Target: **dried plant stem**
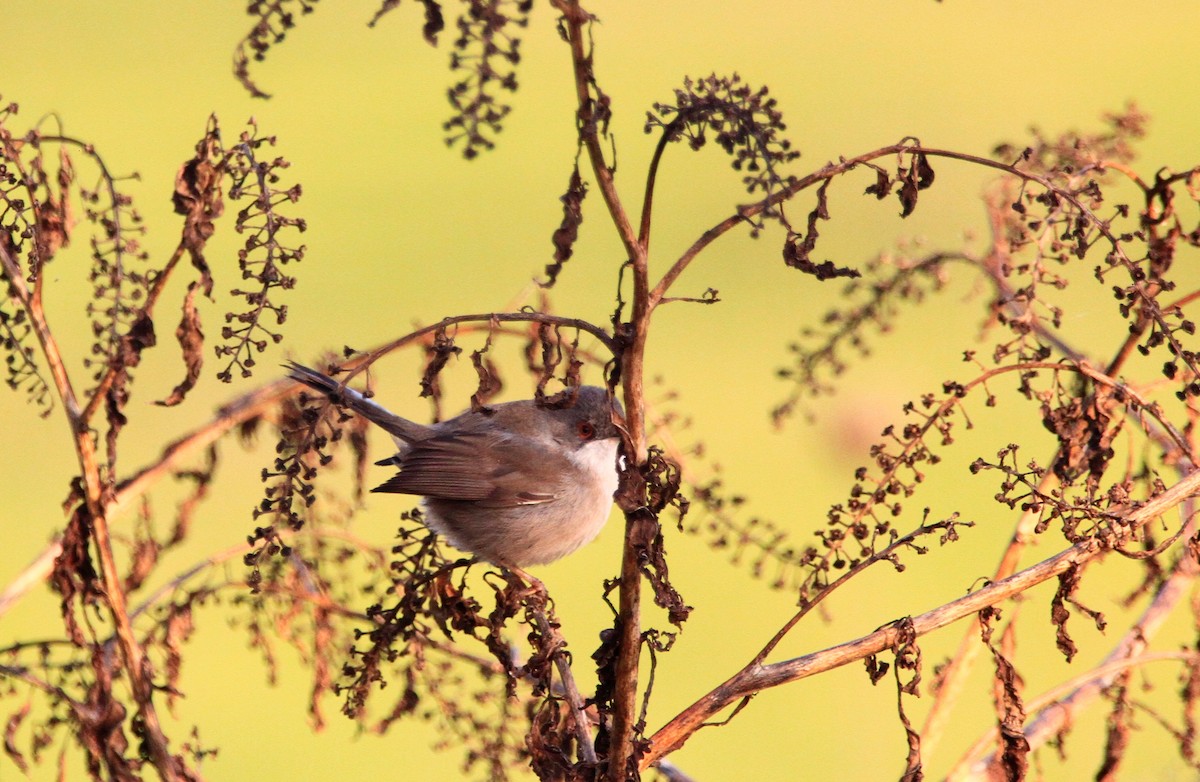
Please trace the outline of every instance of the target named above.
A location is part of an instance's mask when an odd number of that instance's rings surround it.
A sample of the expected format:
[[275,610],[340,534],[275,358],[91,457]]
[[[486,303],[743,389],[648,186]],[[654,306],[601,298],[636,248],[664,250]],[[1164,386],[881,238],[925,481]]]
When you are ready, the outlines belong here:
[[31,296],[16,260],[0,244],[0,259],[12,293],[25,309],[48,366],[70,427],[83,481],[89,526],[100,562],[103,587],[112,620],[119,640],[131,690],[144,726],[145,738],[153,763],[161,778],[170,782],[179,779],[175,760],[171,755],[153,703],[153,686],[143,650],[134,635],[128,614],[122,580],[115,561],[108,527],[107,504],[110,500],[103,487],[93,436],[82,416],[61,353],[46,321],[40,295]]
[[[469,323],[484,323],[529,322],[540,323],[552,326],[574,328],[592,335],[606,347],[613,355],[617,355],[617,345],[613,337],[602,329],[584,320],[559,316],[537,312],[499,312],[462,315],[444,318],[436,323],[425,326],[368,352],[364,356],[347,363],[347,366],[356,367],[368,365],[384,355],[409,344],[427,335],[454,325]],[[352,376],[353,372],[346,379]]]
[[[166,737],[161,728],[153,702],[153,688],[150,669],[146,662],[144,651],[134,635],[120,576],[116,565],[106,518],[103,514],[103,506],[97,502],[89,520],[99,556],[106,595],[129,677],[133,696],[144,724],[145,736],[151,752],[153,763],[161,778],[170,781],[178,779],[176,764],[168,749]],[[95,452],[86,448],[84,457],[95,466]],[[93,499],[89,496],[89,510],[93,505]],[[85,439],[91,443],[90,435]],[[97,479],[95,485],[100,488]]]
[[647,179],[645,187],[638,239],[640,245],[648,252],[651,227],[651,222],[653,199],[658,170],[664,153],[671,140],[674,121],[671,126],[667,127],[660,136],[648,168]]
[[641,577],[636,546],[632,545],[636,535],[635,528],[639,523],[627,517],[620,581],[619,616],[618,626],[620,649],[616,670],[614,703],[608,774],[609,782],[620,782],[627,778],[626,767],[632,754],[632,743],[641,647],[640,608]]
[[606,161],[597,126],[598,120],[590,90],[594,79],[591,54],[585,47],[586,28],[592,21],[591,15],[575,0],[554,0],[553,4],[562,14],[571,51],[577,106],[577,117],[580,127],[580,137],[585,147],[605,203],[619,235],[631,260],[644,253],[637,239],[637,234],[630,221],[617,192],[612,169]]
[[76,425],[80,414],[75,394],[57,343],[45,319],[40,286],[31,295],[19,264],[4,245],[0,243],[0,260],[10,291],[28,315],[33,330],[48,364],[57,391],[66,410],[73,437],[78,441],[80,434]]
[[[893,623],[866,636],[811,654],[771,664],[750,663],[676,716],[654,734],[649,751],[640,759],[643,770],[656,760],[674,751],[714,716],[732,704],[765,689],[812,676],[885,651],[895,644],[900,632]],[[992,583],[970,594],[913,618],[911,627],[921,636],[1008,599],[1083,563],[1109,552],[1111,547],[1089,538],[1003,580]],[[1126,512],[1124,520],[1130,533],[1200,493],[1200,470],[1195,470],[1161,494]]]
[[57,539],[51,543],[23,570],[16,576],[0,594],[0,617],[23,598],[33,587],[45,581],[53,569],[54,562],[62,551],[61,541]]
[[507,568],[517,579],[525,582],[533,594],[526,598],[526,605],[558,671],[574,729],[580,759],[593,766],[598,763],[589,721],[585,713],[583,699],[575,682],[568,657],[563,652],[567,644],[556,624],[550,621],[547,614],[548,592],[543,582],[520,568],[515,566]]
[[176,439],[164,448],[158,459],[140,470],[117,487],[110,508],[112,515],[124,511],[133,501],[142,496],[159,480],[167,475],[186,456],[217,441],[231,430],[244,423],[263,414],[284,398],[299,392],[302,388],[292,380],[284,378],[269,383],[239,397],[219,408],[215,416],[202,426]]
[[24,667],[0,664],[0,676],[22,681],[39,690],[56,698],[73,707],[77,707],[78,703],[60,688],[52,685],[46,681],[33,675]]
[[[576,0],[555,0],[554,5],[563,15],[563,26],[570,46],[576,93],[579,136],[586,151],[598,186],[631,265],[633,287],[632,316],[620,353],[628,440],[626,447],[636,466],[644,464],[647,452],[643,386],[644,354],[651,311],[647,252],[648,230],[640,240],[617,193],[612,170],[604,156],[591,89],[594,82],[591,53],[585,46],[586,29],[593,19]],[[632,755],[641,644],[640,600],[641,574],[637,542],[646,538],[646,527],[655,521],[638,511],[646,492],[641,474],[628,476],[628,485],[619,493],[628,499],[621,505],[627,516],[620,580],[618,629],[619,642],[607,777],[612,782],[625,780]]]
[[573,676],[567,656],[562,651],[566,644],[564,637],[555,625],[549,621],[542,605],[536,603],[531,609],[540,634],[549,641],[550,647],[554,649],[553,660],[558,671],[575,732],[580,758],[583,762],[595,766],[598,762],[591,731],[591,724],[584,710],[583,701]]

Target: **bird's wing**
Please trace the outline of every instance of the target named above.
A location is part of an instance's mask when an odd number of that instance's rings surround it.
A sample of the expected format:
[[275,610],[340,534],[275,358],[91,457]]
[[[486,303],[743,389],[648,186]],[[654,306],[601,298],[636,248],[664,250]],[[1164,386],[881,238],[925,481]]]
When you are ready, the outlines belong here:
[[447,500],[470,501],[485,507],[512,507],[550,502],[558,498],[564,489],[563,481],[552,478],[556,470],[535,468],[552,458],[545,447],[526,439],[504,438],[482,433],[456,433],[436,436],[412,443],[393,460],[401,471],[373,491],[412,494]]

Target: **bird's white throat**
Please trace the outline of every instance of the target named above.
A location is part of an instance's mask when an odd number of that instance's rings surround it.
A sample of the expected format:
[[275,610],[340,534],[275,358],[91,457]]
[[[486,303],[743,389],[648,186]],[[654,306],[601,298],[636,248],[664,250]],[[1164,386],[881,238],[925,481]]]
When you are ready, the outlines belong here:
[[583,470],[597,479],[604,497],[611,499],[617,488],[618,480],[616,459],[619,442],[618,438],[608,438],[587,443],[569,455],[571,460]]

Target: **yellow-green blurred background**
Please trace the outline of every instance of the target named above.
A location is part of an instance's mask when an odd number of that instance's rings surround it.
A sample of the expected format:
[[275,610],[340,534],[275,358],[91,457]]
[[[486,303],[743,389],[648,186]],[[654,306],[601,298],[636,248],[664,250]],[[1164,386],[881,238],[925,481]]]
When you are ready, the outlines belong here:
[[[323,349],[366,348],[449,314],[503,309],[547,263],[574,152],[572,91],[567,54],[547,3],[537,3],[523,44],[519,91],[496,150],[470,163],[442,143],[451,28],[437,50],[421,41],[421,4],[407,2],[369,31],[373,2],[321,3],[252,73],[273,99],[253,101],[231,75],[231,53],[250,25],[241,2],[77,2],[6,0],[0,97],[22,106],[16,127],[55,112],[67,132],[94,143],[113,172],[141,175],[126,185],[149,228],[144,243],[157,264],[173,249],[180,225],[169,204],[175,175],[215,111],[229,139],[251,115],[278,143],[305,195],[293,211],[309,221],[284,343],[260,357],[260,376],[227,387],[207,375],[180,410],[156,408],[183,373],[171,335],[177,316],[163,307],[157,346],[139,370],[120,459],[128,471],[153,458],[165,440],[199,424],[224,400],[269,377],[283,358],[313,359]],[[913,135],[930,145],[980,154],[1036,125],[1048,131],[1100,128],[1099,115],[1135,100],[1153,119],[1137,168],[1147,177],[1160,166],[1185,167],[1200,159],[1200,97],[1194,71],[1200,10],[1193,0],[1141,4],[1108,2],[703,2],[594,2],[597,75],[613,103],[619,186],[629,205],[637,204],[654,138],[641,132],[646,110],[689,76],[738,71],[748,83],[770,85],[802,154],[797,173]],[[959,359],[981,324],[966,282],[905,315],[867,360],[853,362],[839,394],[819,404],[816,419],[773,430],[767,413],[789,390],[773,374],[788,361],[787,342],[835,303],[841,287],[783,268],[777,233],[755,241],[736,230],[701,257],[680,283],[679,296],[719,289],[718,306],[671,305],[657,316],[648,372],[676,390],[729,485],[803,543],[845,493],[871,439],[912,396],[964,372]],[[397,724],[387,736],[360,736],[334,712],[324,733],[309,731],[306,678],[285,655],[278,686],[266,687],[261,662],[216,608],[200,615],[185,667],[178,719],[221,752],[204,770],[210,779],[456,778],[461,756],[431,748],[436,736],[423,723]],[[858,665],[760,695],[730,726],[703,730],[672,760],[697,779],[886,779],[898,776],[906,752],[890,682],[872,688]],[[1013,518],[987,504],[995,478],[970,478],[963,465],[1026,431],[1050,453],[1031,408],[1009,403],[962,436],[950,464],[911,502],[907,528],[926,504],[940,517],[960,507],[981,524],[955,546],[909,562],[908,573],[877,572],[829,601],[830,622],[807,622],[784,646],[786,655],[813,651],[954,598],[990,571]],[[792,611],[794,597],[769,590],[698,539],[667,532],[672,577],[696,611],[672,653],[662,656],[648,725],[654,729],[748,659]],[[62,522],[60,506],[75,465],[61,416],[41,420],[16,393],[1,394],[0,585],[24,568]],[[985,228],[978,198],[987,176],[943,161],[912,219],[900,221],[897,204],[860,195],[869,178],[835,182],[816,257],[854,266],[903,240],[950,247]],[[660,172],[652,261],[660,271],[700,233],[747,199],[723,154],[671,150]],[[617,571],[620,526],[613,522],[595,545],[539,572],[555,596],[578,661],[585,661],[610,614],[598,598],[599,582]],[[227,447],[213,495],[198,516],[192,546],[163,566],[168,573],[245,539],[270,443],[251,454]],[[557,312],[604,322],[611,310],[620,250],[593,190],[575,254],[552,295]],[[1026,681],[1034,694],[1101,656],[1112,642],[1078,621],[1073,627],[1084,653],[1071,669],[1054,654],[1044,591],[1023,609],[1039,617],[1023,640]],[[88,294],[83,233],[49,270],[48,307],[75,367],[87,344],[80,313]],[[989,723],[987,675],[978,676],[942,751],[926,759],[931,776],[943,771]],[[1094,772],[1103,735],[1100,712],[1076,725],[1064,764],[1047,761],[1047,779],[1072,779]],[[0,643],[57,632],[57,603],[41,589],[0,621]],[[1191,778],[1152,724],[1129,752],[1130,779]],[[218,302],[204,305],[205,330],[212,338],[236,281],[231,216],[223,218],[209,255],[217,276]],[[400,413],[423,416],[410,358],[395,361],[380,399]],[[1094,285],[1069,326],[1082,333],[1112,328],[1112,299]],[[385,544],[395,529],[396,504],[371,498],[356,531]],[[463,405],[473,376],[465,359],[452,367],[452,405]],[[957,644],[961,627],[925,640],[929,666]],[[169,516],[174,498],[168,493],[156,510]],[[0,760],[0,781],[20,775]],[[182,297],[182,276],[167,299]],[[67,778],[84,776],[73,760]]]

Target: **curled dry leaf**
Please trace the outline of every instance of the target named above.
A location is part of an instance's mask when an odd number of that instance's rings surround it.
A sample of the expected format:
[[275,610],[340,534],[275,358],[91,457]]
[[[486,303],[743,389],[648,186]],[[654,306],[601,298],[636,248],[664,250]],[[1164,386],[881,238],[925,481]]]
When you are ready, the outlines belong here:
[[552,241],[554,248],[554,262],[545,266],[547,280],[539,284],[546,288],[553,287],[566,262],[573,255],[574,245],[578,238],[579,228],[583,220],[582,204],[587,192],[587,185],[581,178],[577,162],[571,174],[567,191],[560,197],[563,207],[563,216],[560,225],[553,234]]
[[186,395],[195,385],[199,378],[203,364],[204,335],[201,326],[200,317],[195,304],[195,296],[202,283],[192,282],[189,286],[184,302],[181,320],[176,330],[176,337],[182,349],[186,372],[184,379],[178,384],[167,398],[156,403],[162,406],[173,406],[182,402]]

